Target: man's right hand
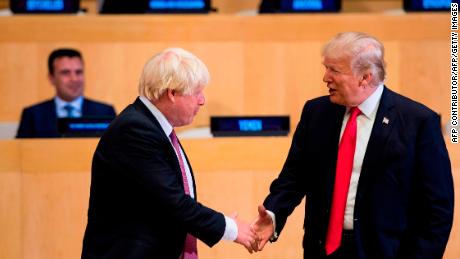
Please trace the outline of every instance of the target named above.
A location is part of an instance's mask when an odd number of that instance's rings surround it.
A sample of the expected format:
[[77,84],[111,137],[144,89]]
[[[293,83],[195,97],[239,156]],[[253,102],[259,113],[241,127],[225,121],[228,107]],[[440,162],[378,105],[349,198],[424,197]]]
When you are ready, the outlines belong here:
[[258,207],[258,211],[259,215],[258,216],[251,225],[253,229],[256,233],[259,240],[258,251],[262,251],[265,245],[270,239],[273,236],[274,232],[274,227],[272,219],[263,205],[259,205]]
[[250,225],[238,219],[237,218],[237,213],[233,213],[230,217],[234,220],[237,225],[238,229],[238,234],[236,240],[233,242],[235,242],[242,245],[247,249],[249,253],[251,253],[259,251],[258,249],[259,245],[256,233],[255,232]]

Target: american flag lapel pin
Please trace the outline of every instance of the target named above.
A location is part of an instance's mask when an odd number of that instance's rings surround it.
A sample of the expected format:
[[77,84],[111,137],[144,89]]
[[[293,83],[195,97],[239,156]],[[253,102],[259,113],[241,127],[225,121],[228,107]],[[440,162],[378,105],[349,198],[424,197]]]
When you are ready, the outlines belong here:
[[390,124],[389,123],[389,119],[386,117],[384,117],[382,123],[386,125]]

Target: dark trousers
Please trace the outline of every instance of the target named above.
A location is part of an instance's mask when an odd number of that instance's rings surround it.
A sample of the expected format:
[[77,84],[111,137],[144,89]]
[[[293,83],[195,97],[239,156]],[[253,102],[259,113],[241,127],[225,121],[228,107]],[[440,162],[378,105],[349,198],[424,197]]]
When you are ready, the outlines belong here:
[[355,238],[352,230],[344,230],[343,232],[341,245],[335,252],[325,258],[329,259],[357,259],[357,255]]

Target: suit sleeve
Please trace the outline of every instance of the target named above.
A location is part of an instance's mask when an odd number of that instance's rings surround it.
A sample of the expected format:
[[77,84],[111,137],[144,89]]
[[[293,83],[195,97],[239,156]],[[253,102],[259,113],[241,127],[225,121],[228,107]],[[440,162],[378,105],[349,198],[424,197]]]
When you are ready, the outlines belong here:
[[174,163],[175,156],[170,155],[168,152],[172,152],[172,147],[168,147],[169,143],[165,140],[152,128],[140,122],[128,123],[115,129],[110,141],[110,145],[98,151],[101,157],[106,157],[102,154],[110,154],[110,163],[127,177],[134,178],[136,185],[149,195],[149,205],[161,208],[161,212],[166,215],[189,233],[200,239],[209,246],[213,246],[222,238],[225,228],[225,220],[222,214],[202,205],[184,193],[177,171],[170,165]]
[[401,250],[403,255],[398,258],[424,258],[428,259],[441,258],[447,243],[452,225],[453,219],[454,191],[450,162],[440,127],[440,117],[433,113],[432,116],[425,120],[420,127],[416,145],[416,165],[414,185],[416,197],[414,197],[414,206],[411,217],[411,230],[407,242],[402,244]]
[[279,234],[285,225],[287,218],[300,203],[306,193],[305,187],[306,188],[304,179],[305,175],[304,147],[307,141],[306,137],[307,111],[308,102],[303,110],[300,122],[297,126],[286,161],[277,179],[273,181],[270,187],[270,193],[264,201],[264,206],[275,214],[276,222],[276,232]]
[[17,133],[16,138],[29,138],[34,137],[34,133],[33,118],[31,113],[29,109],[24,109],[22,112],[20,121]]

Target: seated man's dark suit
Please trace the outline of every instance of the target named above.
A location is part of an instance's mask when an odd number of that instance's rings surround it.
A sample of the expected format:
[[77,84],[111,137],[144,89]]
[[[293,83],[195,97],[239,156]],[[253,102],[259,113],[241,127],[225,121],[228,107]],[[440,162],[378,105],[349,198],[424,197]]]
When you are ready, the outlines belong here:
[[[20,123],[16,138],[52,138],[59,137],[57,126],[57,122],[56,107],[54,99],[52,99],[47,101],[25,108],[22,113]],[[84,98],[82,105],[82,117],[110,117],[114,118],[116,115],[114,108],[112,106],[99,102]]]
[[[426,107],[385,88],[382,95],[362,166],[356,197],[354,211],[354,234],[359,259],[411,259],[415,258],[440,259],[444,251],[452,225],[454,196],[450,163],[440,127],[440,119],[438,115]],[[307,102],[304,107],[301,118],[293,138],[292,145],[287,159],[280,175],[271,185],[269,194],[264,203],[265,207],[276,215],[276,229],[278,233],[283,229],[287,218],[305,196],[306,201],[304,226],[305,230],[303,243],[305,258],[322,258],[325,254],[324,247],[334,185],[338,146],[345,107],[334,104],[325,96]]]
[[87,226],[83,242],[82,258],[121,258],[125,259],[144,258],[178,259],[183,251],[186,234],[190,233],[211,247],[221,240],[225,230],[225,220],[223,215],[198,203],[184,192],[181,170],[174,148],[155,117],[138,98],[134,103],[128,106],[112,123],[99,142],[93,158],[91,186]]

